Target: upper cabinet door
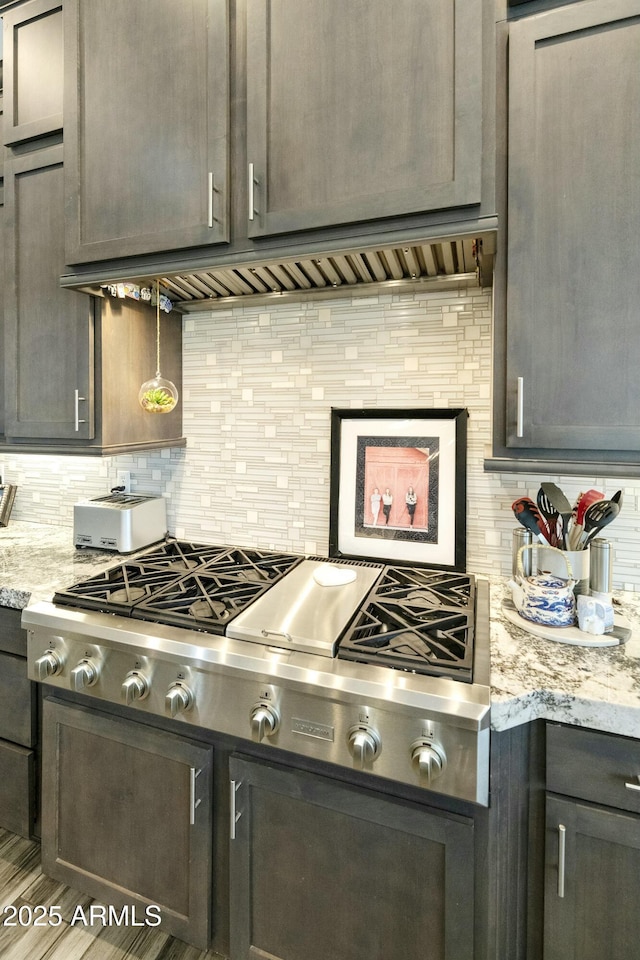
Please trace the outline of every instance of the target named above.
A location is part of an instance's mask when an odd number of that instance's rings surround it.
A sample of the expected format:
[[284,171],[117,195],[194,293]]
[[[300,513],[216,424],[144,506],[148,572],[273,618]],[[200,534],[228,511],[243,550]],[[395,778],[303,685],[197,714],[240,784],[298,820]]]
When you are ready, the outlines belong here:
[[589,0],[513,22],[509,38],[509,121],[506,445],[546,450],[640,451],[640,400],[638,314],[640,291],[640,0]]
[[482,0],[296,0],[247,0],[247,158],[249,235],[253,237],[480,204],[482,137]]
[[65,107],[68,121],[65,132],[66,263],[70,264],[200,246],[228,240],[229,25],[226,0],[65,0]]
[[[0,173],[2,173],[2,179],[0,179],[0,348],[2,349],[3,357],[6,355],[6,347],[4,341],[4,303],[5,277],[5,254],[4,213],[4,172],[0,164]],[[4,362],[0,360],[0,437],[4,435],[5,430],[4,425]],[[2,118],[0,113],[0,127]]]
[[94,327],[90,296],[61,288],[59,282],[63,257],[63,239],[60,227],[63,204],[63,146],[57,145],[9,159],[5,166],[6,199],[5,216],[5,276],[4,303],[5,349],[4,353],[6,402],[5,425],[7,438],[44,440],[57,439],[85,440],[94,437]]
[[3,14],[4,34],[4,75],[5,115],[3,144],[10,145],[59,131],[63,125],[63,22],[62,3],[49,0],[32,0]]

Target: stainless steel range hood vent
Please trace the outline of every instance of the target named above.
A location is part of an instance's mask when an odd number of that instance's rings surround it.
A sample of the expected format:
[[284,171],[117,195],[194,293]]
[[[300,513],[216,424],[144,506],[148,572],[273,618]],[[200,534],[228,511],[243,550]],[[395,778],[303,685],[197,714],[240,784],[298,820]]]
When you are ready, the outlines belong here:
[[[445,241],[374,247],[362,250],[316,256],[264,261],[217,267],[192,273],[172,274],[160,277],[161,287],[177,309],[183,312],[195,312],[239,302],[263,301],[272,298],[298,299],[305,294],[343,296],[358,293],[368,294],[391,288],[427,289],[465,285],[490,286],[492,282],[495,241],[493,235],[480,237],[466,236]],[[152,286],[155,276],[135,278],[141,286]]]

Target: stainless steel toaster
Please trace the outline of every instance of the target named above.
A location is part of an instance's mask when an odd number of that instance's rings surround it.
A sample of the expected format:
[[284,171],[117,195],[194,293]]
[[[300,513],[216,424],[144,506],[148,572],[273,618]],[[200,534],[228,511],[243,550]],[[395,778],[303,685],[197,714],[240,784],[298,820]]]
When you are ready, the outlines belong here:
[[76,547],[88,547],[115,551],[121,553],[130,553],[163,539],[167,532],[166,503],[164,498],[159,496],[114,493],[74,504],[74,542]]

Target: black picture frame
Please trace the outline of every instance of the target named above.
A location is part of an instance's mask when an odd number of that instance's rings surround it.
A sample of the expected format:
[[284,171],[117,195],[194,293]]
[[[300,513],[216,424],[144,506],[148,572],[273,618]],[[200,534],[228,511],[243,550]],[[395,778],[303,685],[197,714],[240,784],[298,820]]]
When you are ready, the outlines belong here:
[[467,408],[417,409],[347,409],[331,408],[331,450],[329,556],[400,563],[463,571],[466,566],[466,450],[468,412]]

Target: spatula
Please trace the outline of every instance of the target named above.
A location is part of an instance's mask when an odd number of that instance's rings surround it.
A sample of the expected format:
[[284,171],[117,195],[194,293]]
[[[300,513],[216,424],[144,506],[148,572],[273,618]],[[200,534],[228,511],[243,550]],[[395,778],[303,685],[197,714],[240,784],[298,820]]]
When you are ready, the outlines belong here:
[[571,505],[563,492],[555,483],[547,482],[542,482],[541,488],[562,518],[562,546],[565,551],[568,547],[569,533],[569,524],[573,514],[573,509]]
[[549,541],[550,545],[556,547],[558,540],[557,532],[559,513],[541,487],[538,492],[537,499],[537,506],[546,523],[549,533]]
[[604,494],[600,491],[593,488],[579,495],[574,506],[574,513],[569,549],[577,549],[582,534],[584,521],[584,516],[587,509],[591,504],[597,501],[604,500]]
[[619,504],[611,500],[601,500],[594,503],[589,506],[585,513],[584,520],[584,527],[579,544],[579,549],[586,549],[590,540],[594,538],[598,532],[610,523],[618,516],[620,509]]
[[526,528],[530,530],[540,543],[549,543],[549,538],[544,521],[540,514],[536,505],[530,497],[522,497],[513,502],[512,507],[513,512],[517,520]]
[[581,494],[576,504],[575,515],[575,523],[580,526],[582,526],[584,522],[584,515],[587,508],[594,502],[604,499],[604,494],[601,492],[592,488],[586,492]]

